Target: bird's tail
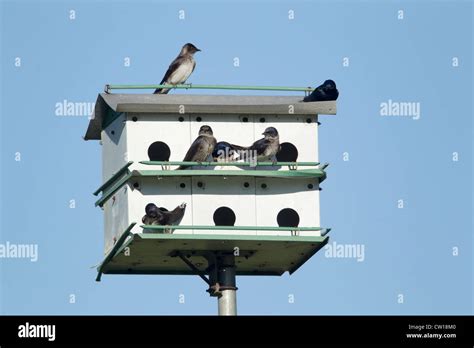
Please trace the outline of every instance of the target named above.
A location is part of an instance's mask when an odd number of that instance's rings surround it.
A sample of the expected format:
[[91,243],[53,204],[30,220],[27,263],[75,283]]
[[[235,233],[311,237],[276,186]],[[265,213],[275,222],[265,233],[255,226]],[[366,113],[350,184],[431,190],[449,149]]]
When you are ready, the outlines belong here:
[[169,91],[169,89],[158,88],[160,89],[156,89],[153,94],[167,94]]
[[[160,89],[155,89],[154,93],[152,94],[167,94],[169,91],[169,89],[168,89],[158,88]],[[160,83],[160,85],[166,84],[166,82],[164,78]]]

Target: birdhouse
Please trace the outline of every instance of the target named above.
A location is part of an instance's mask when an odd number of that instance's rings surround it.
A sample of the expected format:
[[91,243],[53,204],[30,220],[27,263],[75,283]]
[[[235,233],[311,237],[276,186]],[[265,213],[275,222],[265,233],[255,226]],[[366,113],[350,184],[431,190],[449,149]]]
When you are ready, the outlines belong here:
[[[301,97],[277,96],[104,94],[98,95],[94,116],[91,120],[85,136],[85,140],[99,140],[102,147],[102,172],[103,184],[94,192],[98,197],[96,204],[104,210],[104,259],[99,268],[99,273],[112,274],[195,274],[212,278],[214,260],[230,254],[236,275],[280,275],[287,271],[292,273],[328,242],[327,229],[320,226],[320,184],[326,177],[326,164],[321,164],[318,149],[318,119],[321,114],[335,115],[336,101],[302,102]],[[268,127],[274,127],[278,132],[280,146],[272,161],[246,161],[239,157],[224,161],[208,161],[197,163],[182,163],[184,157],[203,125],[210,126],[217,141],[248,147],[261,138]],[[172,212],[177,207],[185,207],[181,220],[173,225],[147,224],[143,219],[146,207],[152,202],[160,211]],[[177,169],[185,164],[187,168]]]

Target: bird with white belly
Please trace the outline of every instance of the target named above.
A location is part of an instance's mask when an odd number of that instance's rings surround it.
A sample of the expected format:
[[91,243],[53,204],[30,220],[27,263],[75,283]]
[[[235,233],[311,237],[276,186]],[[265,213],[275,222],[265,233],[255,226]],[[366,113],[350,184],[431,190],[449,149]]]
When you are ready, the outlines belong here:
[[[170,65],[163,78],[159,85],[167,84],[172,85],[183,84],[189,77],[194,70],[196,65],[193,55],[197,52],[202,51],[191,43],[186,43],[182,48],[179,54],[175,59]],[[166,88],[160,88],[155,90],[154,94],[167,94],[170,89]]]

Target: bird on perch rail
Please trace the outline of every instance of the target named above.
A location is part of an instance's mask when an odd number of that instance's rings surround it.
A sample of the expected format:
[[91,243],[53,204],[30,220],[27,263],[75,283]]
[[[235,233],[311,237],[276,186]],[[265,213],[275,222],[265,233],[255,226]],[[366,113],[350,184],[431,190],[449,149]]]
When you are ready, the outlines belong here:
[[[191,43],[186,43],[182,48],[179,54],[175,59],[170,65],[163,78],[159,85],[168,84],[175,85],[184,83],[195,69],[196,63],[193,57],[196,52],[202,51]],[[167,94],[170,90],[166,88],[159,88],[154,91],[154,94]]]
[[[182,162],[204,162],[208,160],[213,152],[217,142],[215,137],[213,136],[213,132],[211,127],[207,125],[200,126],[198,137],[194,141],[188,150]],[[190,166],[182,166],[177,167],[177,170],[185,169]]]
[[[164,208],[159,208],[153,203],[149,203],[145,208],[145,216],[143,216],[142,221],[145,225],[162,225],[166,226],[179,225],[184,215],[186,207],[186,203],[183,202],[182,204],[178,206],[172,211],[168,211]],[[163,233],[172,233],[172,228],[163,230]]]
[[275,164],[277,162],[276,155],[280,149],[279,135],[277,129],[273,127],[269,127],[261,134],[265,137],[256,141],[249,147],[244,147],[237,145],[231,144],[232,148],[239,153],[240,157],[238,158],[250,162],[255,161],[260,162],[271,161]]
[[212,154],[213,160],[216,162],[231,162],[235,161],[238,157],[238,153],[237,149],[235,149],[233,145],[227,142],[223,141],[217,143]]

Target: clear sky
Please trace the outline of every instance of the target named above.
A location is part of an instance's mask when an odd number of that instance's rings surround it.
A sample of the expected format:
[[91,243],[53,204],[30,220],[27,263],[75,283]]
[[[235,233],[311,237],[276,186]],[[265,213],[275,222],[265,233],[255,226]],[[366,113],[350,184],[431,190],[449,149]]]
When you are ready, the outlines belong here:
[[[199,1],[1,1],[0,168],[0,244],[37,244],[39,260],[0,258],[0,314],[214,314],[217,310],[216,300],[205,292],[206,284],[196,276],[106,276],[97,284],[93,267],[102,259],[103,241],[102,211],[94,206],[93,192],[101,183],[101,154],[98,142],[81,140],[88,123],[87,116],[58,116],[55,112],[58,101],[93,102],[106,83],[136,84],[157,83],[183,44],[190,41],[203,50],[196,57],[198,66],[188,82],[210,84],[315,86],[329,78],[336,81],[340,93],[337,116],[320,116],[320,160],[331,164],[321,194],[321,225],[332,228],[330,243],[364,246],[364,258],[331,258],[324,248],[291,277],[238,277],[238,312],[244,314],[473,314],[473,222],[472,218],[473,106],[473,3],[468,1]],[[414,102],[411,116],[382,116],[381,103]],[[184,10],[185,19],[180,19],[180,10]],[[236,56],[241,66],[233,66]]]

